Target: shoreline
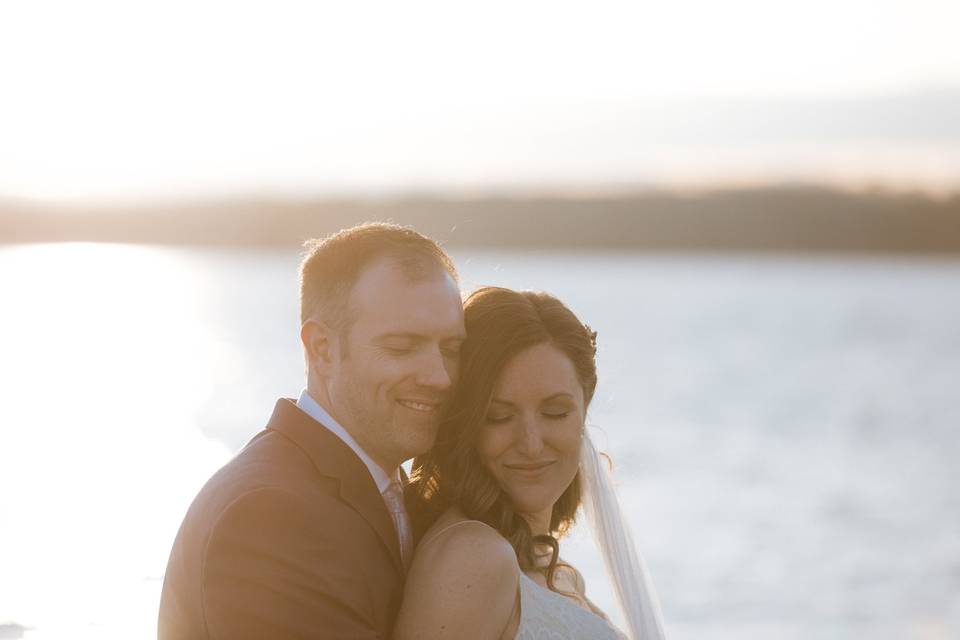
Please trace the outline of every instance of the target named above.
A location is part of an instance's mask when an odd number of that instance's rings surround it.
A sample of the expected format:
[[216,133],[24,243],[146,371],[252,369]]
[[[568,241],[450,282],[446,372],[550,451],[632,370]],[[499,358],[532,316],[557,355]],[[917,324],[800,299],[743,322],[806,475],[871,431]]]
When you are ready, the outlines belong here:
[[403,196],[376,198],[326,199],[246,198],[118,205],[60,205],[0,200],[0,243],[88,241],[219,247],[298,247],[305,238],[318,237],[365,220],[383,220],[409,225],[451,247],[551,248],[619,249],[623,250],[899,253],[960,253],[960,193],[941,198],[916,193],[850,192],[818,187],[772,187],[692,192],[646,191],[623,195],[576,197],[481,197]]

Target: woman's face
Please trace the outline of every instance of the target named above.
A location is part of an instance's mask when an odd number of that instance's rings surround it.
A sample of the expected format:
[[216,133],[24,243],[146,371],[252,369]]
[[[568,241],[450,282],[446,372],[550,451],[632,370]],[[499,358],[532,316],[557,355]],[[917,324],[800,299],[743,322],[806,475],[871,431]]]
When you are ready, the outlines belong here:
[[543,343],[524,350],[508,362],[494,387],[492,399],[478,443],[477,449],[482,462],[512,500],[514,507],[519,513],[549,518],[553,506],[573,480],[578,469],[582,435],[585,416],[584,394],[570,359],[553,344]]

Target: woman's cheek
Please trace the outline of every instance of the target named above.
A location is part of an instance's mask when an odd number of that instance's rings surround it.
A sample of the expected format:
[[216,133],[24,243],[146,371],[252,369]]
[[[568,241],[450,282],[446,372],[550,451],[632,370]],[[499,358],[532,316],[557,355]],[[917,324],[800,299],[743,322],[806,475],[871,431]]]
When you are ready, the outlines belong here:
[[575,454],[579,454],[582,439],[583,425],[578,422],[573,422],[563,425],[563,428],[558,430],[554,441],[556,447],[565,453]]
[[508,439],[504,437],[503,429],[497,429],[485,428],[481,435],[477,445],[477,452],[485,465],[492,466],[497,458],[504,452],[509,445]]

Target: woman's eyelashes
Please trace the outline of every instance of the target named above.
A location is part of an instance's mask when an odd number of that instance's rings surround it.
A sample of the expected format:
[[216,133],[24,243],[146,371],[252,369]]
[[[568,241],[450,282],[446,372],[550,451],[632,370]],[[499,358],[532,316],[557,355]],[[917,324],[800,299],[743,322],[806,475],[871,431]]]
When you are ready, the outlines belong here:
[[[504,424],[510,422],[516,414],[510,413],[505,414],[488,414],[485,419],[488,424]],[[544,419],[555,421],[563,420],[569,416],[571,412],[566,410],[562,411],[553,410],[549,411],[541,411],[540,414]]]

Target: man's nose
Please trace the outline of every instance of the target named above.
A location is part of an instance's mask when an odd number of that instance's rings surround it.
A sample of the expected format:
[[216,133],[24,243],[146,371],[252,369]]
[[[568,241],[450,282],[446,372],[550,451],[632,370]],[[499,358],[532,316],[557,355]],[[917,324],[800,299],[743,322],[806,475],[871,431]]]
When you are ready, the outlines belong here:
[[439,349],[428,349],[423,357],[418,370],[417,383],[422,386],[443,391],[449,389],[452,384],[452,376],[450,371],[448,370],[446,361]]
[[518,447],[526,455],[532,457],[538,457],[542,452],[544,445],[541,428],[536,418],[532,416],[522,416],[519,422]]

